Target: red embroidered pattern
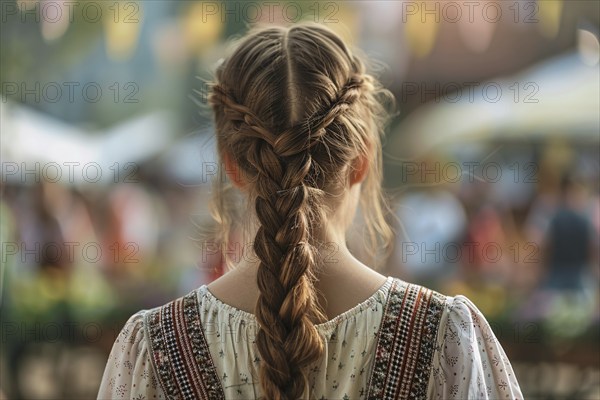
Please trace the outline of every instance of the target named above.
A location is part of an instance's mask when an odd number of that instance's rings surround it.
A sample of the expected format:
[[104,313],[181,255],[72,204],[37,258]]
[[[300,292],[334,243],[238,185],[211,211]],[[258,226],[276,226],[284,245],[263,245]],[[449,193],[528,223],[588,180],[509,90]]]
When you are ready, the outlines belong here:
[[377,340],[376,355],[369,384],[367,399],[425,399],[433,354],[435,350],[435,340],[445,302],[445,296],[424,287],[407,283],[396,278],[389,292],[383,317]]
[[161,386],[166,395],[170,399],[198,399],[215,400],[224,398],[223,390],[210,354],[202,328],[199,313],[199,305],[196,289],[187,295],[158,308],[152,310],[146,314],[144,323],[151,350],[152,363]]

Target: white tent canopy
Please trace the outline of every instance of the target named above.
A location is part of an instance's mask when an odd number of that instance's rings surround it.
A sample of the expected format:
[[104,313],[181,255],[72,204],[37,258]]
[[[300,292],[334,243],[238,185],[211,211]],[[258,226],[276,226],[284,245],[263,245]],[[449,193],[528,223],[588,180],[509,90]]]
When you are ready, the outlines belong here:
[[[397,129],[398,135],[393,139],[403,143],[403,151],[410,151],[413,156],[441,146],[463,142],[496,139],[531,139],[557,135],[595,143],[600,142],[600,84],[598,67],[584,64],[577,53],[572,53],[548,61],[514,76],[472,85],[461,92],[445,93],[443,87],[439,90],[443,95],[439,102],[433,102],[422,107],[407,117]],[[391,145],[391,152],[400,149],[399,145]]]
[[175,120],[168,112],[157,112],[133,118],[105,131],[99,132],[89,132],[84,129],[66,123],[53,117],[16,103],[7,102],[2,104],[1,113],[1,136],[2,180],[29,184],[44,179],[48,181],[72,185],[91,184],[106,184],[124,182],[135,173],[139,163],[159,153],[171,142],[175,132]]
[[198,186],[212,183],[212,179],[217,178],[219,173],[219,161],[213,127],[209,126],[201,129],[177,140],[162,153],[157,159],[157,165],[172,179],[181,185]]

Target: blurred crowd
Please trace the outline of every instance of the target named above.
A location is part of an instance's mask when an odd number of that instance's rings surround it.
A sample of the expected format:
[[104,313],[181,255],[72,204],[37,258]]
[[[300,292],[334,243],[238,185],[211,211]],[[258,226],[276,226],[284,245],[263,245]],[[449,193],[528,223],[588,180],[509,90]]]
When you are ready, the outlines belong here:
[[[414,168],[407,168],[407,181],[397,191],[396,201],[398,237],[394,255],[388,262],[389,269],[408,279],[426,283],[448,294],[465,294],[470,296],[491,319],[518,322],[539,322],[539,327],[545,329],[543,338],[572,338],[587,334],[593,337],[599,321],[599,269],[600,203],[597,152],[555,141],[527,146],[507,143],[488,146],[494,152],[482,152],[478,159],[472,153],[467,157],[450,159],[441,155],[413,164]],[[471,164],[471,169],[459,167]],[[444,176],[444,168],[449,172]]]

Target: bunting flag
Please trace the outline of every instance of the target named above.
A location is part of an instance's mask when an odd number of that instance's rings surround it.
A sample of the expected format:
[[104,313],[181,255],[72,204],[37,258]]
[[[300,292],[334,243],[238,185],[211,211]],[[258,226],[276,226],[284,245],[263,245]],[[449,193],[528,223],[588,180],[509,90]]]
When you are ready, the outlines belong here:
[[459,32],[461,38],[466,47],[475,52],[482,53],[488,49],[492,41],[495,31],[499,21],[491,20],[482,12],[474,12],[472,16],[462,15],[457,25]]
[[[123,61],[127,60],[132,56],[136,49],[138,44],[141,27],[143,22],[142,7],[142,3],[135,1],[129,1],[124,3],[116,2],[110,2],[105,4],[97,11],[88,9],[86,18],[90,19],[95,18],[101,19],[104,29],[107,55],[111,60],[118,61]],[[100,13],[99,17],[93,12]]]
[[539,19],[538,27],[543,35],[549,38],[553,38],[556,37],[560,29],[561,19],[563,12],[564,4],[564,0],[538,0],[537,4]]
[[54,1],[44,0],[40,5],[40,13],[42,13],[40,27],[42,36],[44,40],[49,42],[54,41],[62,37],[67,30],[70,24],[70,19],[73,17],[70,6],[74,3],[66,0],[62,1]]
[[422,6],[417,6],[418,10],[410,10],[403,15],[405,33],[406,39],[411,52],[420,58],[427,56],[432,50],[435,43],[437,34],[439,27],[439,17],[434,10],[431,14],[425,9],[420,8],[428,4],[424,2]]
[[[223,6],[219,3],[193,2],[183,14],[182,26],[188,51],[193,54],[199,55],[206,49],[218,42],[225,27],[226,20],[223,14]],[[227,18],[233,18],[230,14]]]

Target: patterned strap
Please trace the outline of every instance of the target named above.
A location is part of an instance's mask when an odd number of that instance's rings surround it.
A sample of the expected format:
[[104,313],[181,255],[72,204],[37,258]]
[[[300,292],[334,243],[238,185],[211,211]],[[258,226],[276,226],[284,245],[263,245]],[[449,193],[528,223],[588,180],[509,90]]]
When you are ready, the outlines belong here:
[[445,303],[445,296],[421,286],[407,283],[396,278],[389,291],[382,321],[378,335],[374,365],[370,379],[367,398],[371,400],[378,399],[425,399],[427,394],[427,388],[438,328]]
[[201,324],[197,291],[195,290],[187,295],[146,313],[144,323],[151,350],[151,360],[161,386],[166,396],[170,399],[204,399],[209,400],[224,399],[224,393],[209,351]]

